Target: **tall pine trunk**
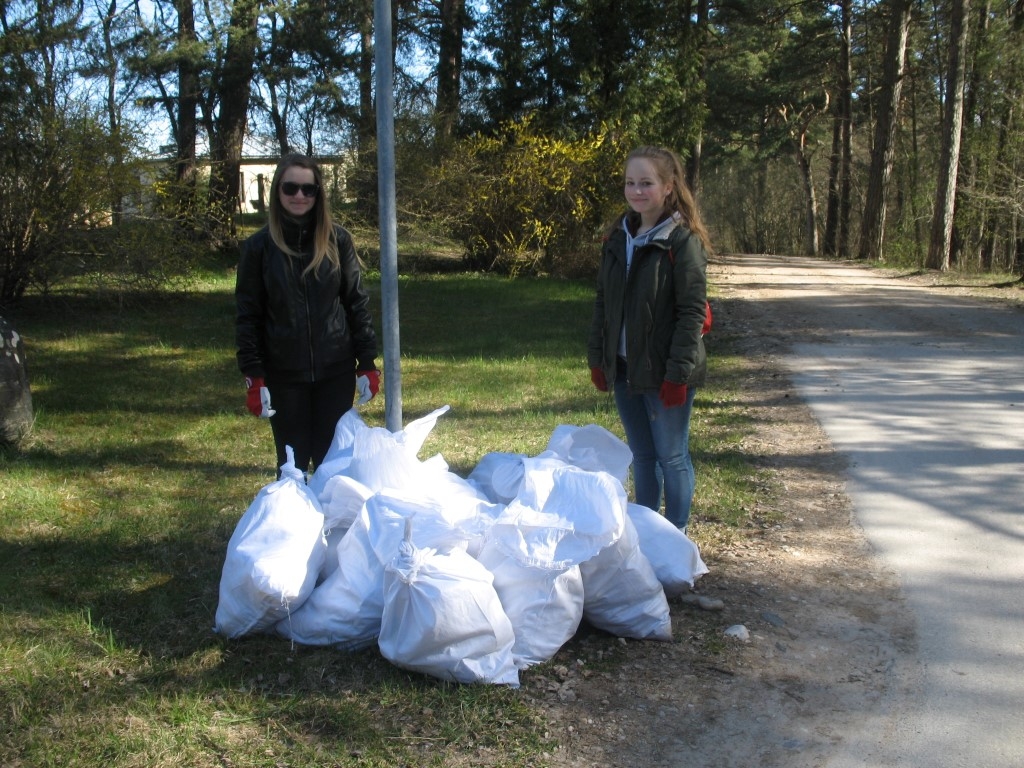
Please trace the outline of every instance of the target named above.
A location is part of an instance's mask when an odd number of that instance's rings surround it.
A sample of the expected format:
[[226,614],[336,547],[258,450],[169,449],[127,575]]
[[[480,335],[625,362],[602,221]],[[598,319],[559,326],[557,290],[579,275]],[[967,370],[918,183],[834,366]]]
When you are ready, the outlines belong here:
[[823,241],[824,254],[845,258],[849,251],[850,180],[852,165],[852,0],[841,0],[841,19],[842,31],[839,55],[840,60],[838,96],[833,113],[833,137],[830,161],[825,231]]
[[966,70],[969,6],[969,0],[952,0],[950,45],[948,62],[946,107],[943,121],[942,144],[929,250],[925,266],[931,269],[948,270],[950,266],[963,119]]
[[199,88],[199,71],[194,57],[190,52],[196,47],[196,32],[192,0],[176,0],[175,5],[177,13],[177,45],[179,49],[177,113],[176,120],[173,124],[176,149],[175,168],[175,209],[179,224],[187,229],[201,223],[196,221],[196,204],[197,168],[196,153]]
[[359,101],[357,124],[357,167],[354,183],[358,211],[367,221],[376,225],[379,219],[377,171],[376,117],[373,89],[375,49],[374,36],[374,12],[373,3],[366,3],[360,19],[360,32],[361,42],[358,67]]
[[441,21],[439,37],[437,94],[436,96],[437,130],[439,144],[445,144],[452,138],[461,107],[461,91],[462,57],[464,34],[464,0],[441,0]]
[[858,255],[862,259],[880,259],[882,254],[886,209],[886,199],[894,161],[895,143],[902,89],[906,71],[906,51],[913,6],[909,0],[893,0],[890,10],[889,26],[877,114],[869,177]]
[[813,113],[801,121],[795,136],[795,152],[804,191],[804,214],[805,254],[811,256],[817,256],[819,252],[819,243],[817,227],[817,213],[818,207],[812,171],[812,154],[807,145],[807,138],[809,126],[813,119]]
[[219,111],[214,122],[214,132],[210,139],[211,158],[210,207],[212,231],[217,239],[225,243],[234,238],[236,229],[234,216],[239,207],[240,171],[257,47],[257,24],[261,0],[235,0],[232,11],[224,62],[216,82]]
[[[699,194],[701,181],[702,143],[703,130],[699,130],[691,145],[686,167],[687,183],[694,192]],[[710,6],[710,0],[696,0],[696,22],[693,39],[699,41],[706,40]],[[706,80],[706,60],[702,54],[701,69],[701,77]]]

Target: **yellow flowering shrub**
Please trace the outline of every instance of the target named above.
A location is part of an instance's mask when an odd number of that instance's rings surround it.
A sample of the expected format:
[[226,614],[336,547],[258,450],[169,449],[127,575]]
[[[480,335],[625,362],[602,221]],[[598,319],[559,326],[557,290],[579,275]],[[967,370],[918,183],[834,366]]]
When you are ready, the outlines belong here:
[[477,135],[461,142],[435,172],[429,186],[430,205],[449,231],[465,248],[465,257],[472,267],[513,275],[526,274],[575,275],[596,266],[602,227],[619,199],[618,177],[622,155],[611,132],[603,130],[581,138],[570,140],[535,133],[529,119],[507,124],[494,136]]

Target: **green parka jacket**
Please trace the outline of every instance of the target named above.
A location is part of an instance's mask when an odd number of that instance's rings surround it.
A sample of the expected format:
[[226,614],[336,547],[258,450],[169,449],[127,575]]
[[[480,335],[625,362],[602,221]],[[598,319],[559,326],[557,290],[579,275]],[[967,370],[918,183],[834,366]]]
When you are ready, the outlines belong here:
[[665,380],[697,387],[706,381],[706,353],[701,333],[706,314],[706,277],[707,255],[700,239],[676,222],[646,244],[635,249],[627,278],[626,255],[626,234],[620,226],[605,240],[597,283],[597,291],[588,343],[588,363],[591,368],[601,368],[610,385],[615,379],[620,336],[623,322],[626,328],[627,381],[631,391],[657,393]]

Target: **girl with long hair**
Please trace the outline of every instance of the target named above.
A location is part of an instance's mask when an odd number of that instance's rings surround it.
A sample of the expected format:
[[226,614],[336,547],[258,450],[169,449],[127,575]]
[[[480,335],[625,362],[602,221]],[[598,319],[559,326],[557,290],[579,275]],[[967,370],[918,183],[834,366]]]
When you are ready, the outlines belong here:
[[644,146],[631,151],[624,165],[624,192],[628,209],[611,227],[604,242],[588,346],[588,363],[594,385],[601,391],[612,391],[633,458],[632,470],[636,503],[658,511],[664,494],[665,517],[684,531],[688,523],[696,483],[689,448],[690,421],[696,390],[705,383],[707,363],[703,338],[709,313],[706,297],[706,270],[710,240],[678,155],[667,148]]
[[278,164],[271,185],[267,225],[243,242],[236,280],[236,340],[238,365],[246,380],[248,410],[256,416],[270,419],[279,469],[286,461],[286,446],[293,448],[295,464],[301,471],[313,471],[322,461],[332,441],[337,421],[352,407],[358,385],[361,403],[369,400],[378,392],[380,375],[376,367],[377,343],[360,265],[350,233],[333,220],[325,192],[322,171],[314,160],[301,154],[288,154]]

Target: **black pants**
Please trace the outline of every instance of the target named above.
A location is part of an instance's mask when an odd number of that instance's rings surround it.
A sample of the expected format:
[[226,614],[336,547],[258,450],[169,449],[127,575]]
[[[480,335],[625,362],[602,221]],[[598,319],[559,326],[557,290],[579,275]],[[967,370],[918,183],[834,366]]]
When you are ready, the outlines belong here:
[[338,420],[352,407],[355,391],[355,372],[313,383],[283,384],[268,380],[267,385],[270,392],[272,407],[276,412],[270,419],[275,442],[278,470],[286,462],[285,446],[291,446],[294,452],[295,467],[302,471],[313,471],[321,463],[331,444]]

